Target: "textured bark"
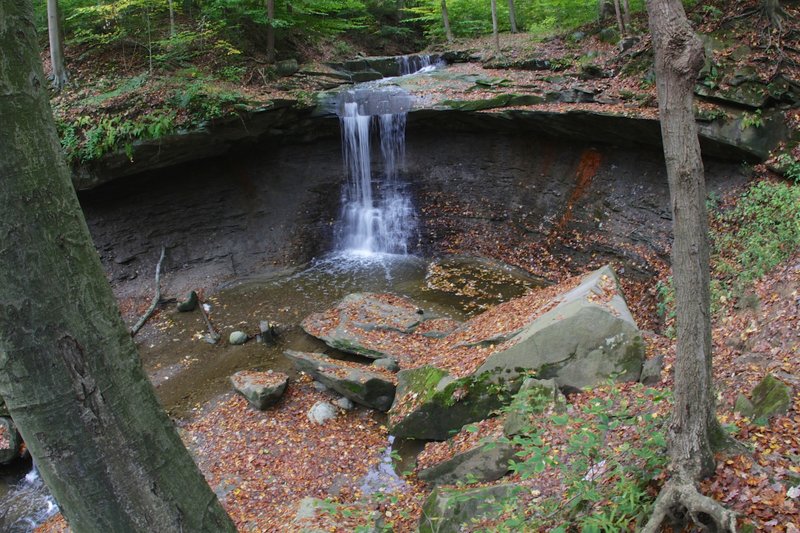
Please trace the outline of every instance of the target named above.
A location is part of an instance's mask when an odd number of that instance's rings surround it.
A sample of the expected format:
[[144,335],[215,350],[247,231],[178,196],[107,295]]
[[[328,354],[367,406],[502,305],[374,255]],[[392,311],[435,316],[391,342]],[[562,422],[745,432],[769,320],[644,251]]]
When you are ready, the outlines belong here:
[[620,6],[620,0],[613,0],[615,14],[618,26],[620,37],[625,36],[626,30],[621,13]]
[[452,43],[454,39],[450,24],[446,0],[441,0],[441,7],[443,23],[447,40],[448,42]]
[[511,33],[518,33],[517,21],[516,20],[516,14],[514,0],[508,0],[509,13],[510,25]]
[[492,18],[493,36],[495,51],[499,56],[501,52],[500,48],[499,35],[498,21],[497,8],[497,0],[491,0],[491,12]]
[[631,27],[630,8],[628,0],[622,0],[622,18],[626,33],[628,33],[631,31]]
[[66,70],[64,58],[63,39],[59,14],[58,0],[47,0],[48,33],[51,63],[51,70],[52,84],[59,92],[68,81],[68,74]]
[[275,48],[274,9],[274,0],[265,0],[266,6],[268,24],[267,31],[267,60],[270,64],[275,61]]
[[124,325],[87,230],[60,148],[44,87],[30,3],[19,0],[0,0],[0,147],[0,305],[0,392],[47,484],[74,532],[185,531],[235,531],[234,526],[209,488],[157,400],[142,368],[134,345]]
[[786,16],[786,13],[780,5],[780,0],[761,0],[761,9],[764,16],[769,22],[771,26],[781,31],[782,31],[784,17]]
[[673,468],[689,479],[698,479],[714,472],[711,438],[717,428],[712,386],[709,278],[709,249],[707,233],[706,193],[702,160],[693,111],[693,88],[704,59],[703,45],[688,23],[680,0],[648,0],[647,4],[655,52],[656,79],[662,137],[670,191],[674,238],[672,257],[673,280],[676,292],[677,356],[675,367],[675,401],[670,430],[670,455]]
[[176,35],[175,22],[175,17],[173,0],[168,0],[169,19],[170,23],[170,37],[174,37]]

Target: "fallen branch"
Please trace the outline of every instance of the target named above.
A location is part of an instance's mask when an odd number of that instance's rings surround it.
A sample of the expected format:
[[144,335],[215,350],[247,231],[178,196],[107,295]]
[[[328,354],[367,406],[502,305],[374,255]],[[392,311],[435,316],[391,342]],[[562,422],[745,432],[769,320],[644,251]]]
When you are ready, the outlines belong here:
[[130,333],[132,337],[135,336],[154,312],[161,299],[160,276],[162,264],[165,256],[165,247],[162,246],[161,254],[156,268],[155,277],[155,293],[150,306],[145,313],[131,329]]
[[216,331],[211,322],[207,314],[203,304],[202,300],[198,300],[200,311],[209,332],[209,333],[206,337],[209,341],[210,344],[215,344],[222,336]]

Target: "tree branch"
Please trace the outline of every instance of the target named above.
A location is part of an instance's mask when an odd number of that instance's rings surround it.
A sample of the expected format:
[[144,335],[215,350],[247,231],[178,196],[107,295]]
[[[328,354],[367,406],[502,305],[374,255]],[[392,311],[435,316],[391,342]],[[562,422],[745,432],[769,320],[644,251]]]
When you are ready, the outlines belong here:
[[165,257],[165,247],[162,246],[161,254],[156,268],[155,277],[155,293],[150,306],[148,309],[131,329],[130,333],[132,337],[135,336],[154,312],[161,299],[160,274],[163,261]]

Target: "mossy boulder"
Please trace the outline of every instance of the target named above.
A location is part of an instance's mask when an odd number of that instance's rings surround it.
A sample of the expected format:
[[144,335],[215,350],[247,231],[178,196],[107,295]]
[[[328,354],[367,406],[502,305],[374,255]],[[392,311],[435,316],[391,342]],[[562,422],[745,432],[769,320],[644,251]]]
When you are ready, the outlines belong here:
[[433,491],[423,506],[418,531],[422,533],[456,532],[462,530],[461,526],[474,520],[496,517],[502,514],[505,504],[516,500],[515,495],[525,489],[517,484],[512,483],[469,489],[438,488]]
[[450,459],[418,472],[418,478],[428,483],[436,485],[453,485],[459,482],[486,482],[498,480],[509,471],[509,461],[513,458],[515,451],[514,446],[504,440],[493,439],[482,443],[477,446],[456,455]]
[[792,390],[790,386],[784,383],[773,376],[768,374],[762,380],[753,390],[751,397],[753,419],[768,419],[774,416],[786,413],[791,405],[792,401]]
[[497,413],[500,408],[508,403],[518,390],[523,379],[521,375],[514,375],[509,378],[498,372],[485,372],[455,379],[445,371],[429,365],[399,372],[396,398],[389,413],[389,432],[397,437],[430,440],[445,440],[466,424],[485,419]]
[[394,399],[396,386],[390,372],[373,372],[366,367],[362,369],[347,365],[324,355],[287,350],[283,353],[293,364],[297,370],[305,372],[324,385],[356,403],[382,411],[387,411],[391,406]]
[[476,373],[492,372],[508,379],[532,371],[541,379],[554,379],[561,388],[580,389],[598,384],[612,377],[619,381],[634,381],[639,379],[644,358],[644,342],[624,299],[615,274],[608,265],[586,276],[577,287],[557,297],[558,304],[526,326],[514,337],[518,340],[512,346],[489,356]]

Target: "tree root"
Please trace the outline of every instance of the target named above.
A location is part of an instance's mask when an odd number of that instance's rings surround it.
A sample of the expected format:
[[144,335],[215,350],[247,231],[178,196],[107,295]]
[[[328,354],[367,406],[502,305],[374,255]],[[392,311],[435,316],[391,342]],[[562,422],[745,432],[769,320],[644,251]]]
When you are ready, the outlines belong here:
[[665,521],[669,521],[674,528],[682,528],[690,521],[704,531],[710,533],[736,533],[736,514],[725,508],[715,500],[699,493],[695,485],[691,482],[676,480],[670,480],[662,489],[655,502],[653,512],[647,524],[641,529],[641,533],[657,533]]

